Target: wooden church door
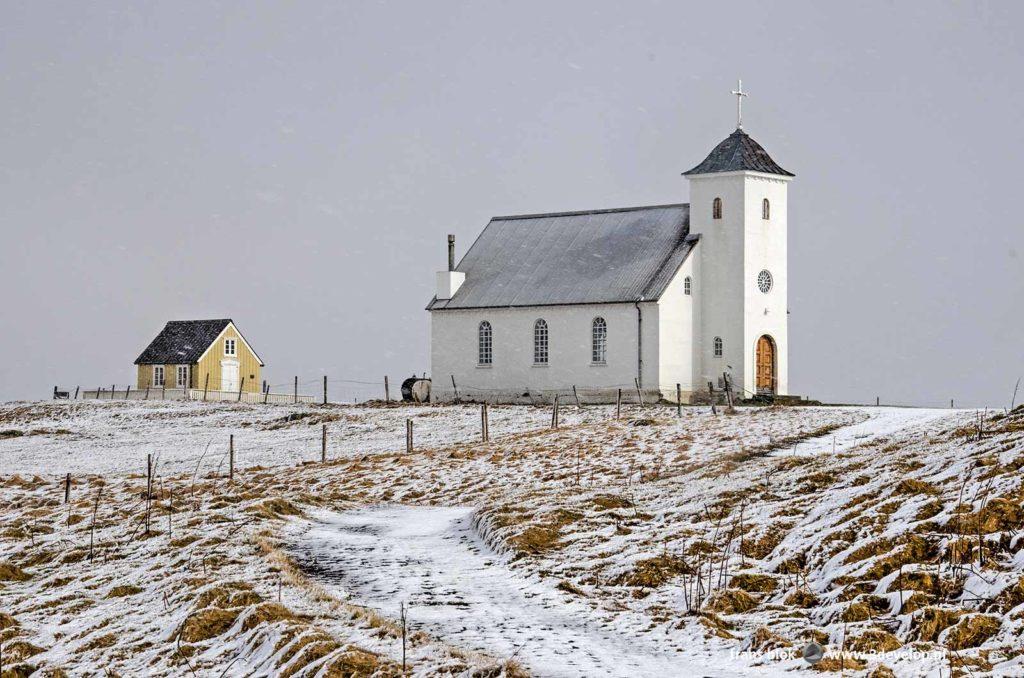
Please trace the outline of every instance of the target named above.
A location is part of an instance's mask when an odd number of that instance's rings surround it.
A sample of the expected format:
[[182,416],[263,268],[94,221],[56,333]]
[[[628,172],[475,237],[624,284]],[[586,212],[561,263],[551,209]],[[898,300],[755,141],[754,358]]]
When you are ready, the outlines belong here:
[[773,340],[766,335],[762,335],[758,340],[756,348],[756,391],[760,394],[775,394],[776,378],[775,374],[776,364],[775,345]]

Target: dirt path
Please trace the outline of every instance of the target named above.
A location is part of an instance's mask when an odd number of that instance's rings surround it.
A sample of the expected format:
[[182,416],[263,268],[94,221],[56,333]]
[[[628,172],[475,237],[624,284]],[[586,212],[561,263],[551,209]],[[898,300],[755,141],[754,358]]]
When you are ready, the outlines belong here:
[[296,538],[292,552],[316,578],[337,593],[396,617],[398,602],[407,602],[411,624],[455,645],[501,658],[513,657],[539,676],[612,676],[675,675],[700,676],[771,675],[765,670],[750,669],[725,657],[703,658],[682,655],[676,648],[655,644],[644,636],[623,634],[607,628],[590,614],[590,609],[539,580],[525,578],[505,566],[502,558],[491,551],[472,528],[472,509],[392,506],[317,515]]

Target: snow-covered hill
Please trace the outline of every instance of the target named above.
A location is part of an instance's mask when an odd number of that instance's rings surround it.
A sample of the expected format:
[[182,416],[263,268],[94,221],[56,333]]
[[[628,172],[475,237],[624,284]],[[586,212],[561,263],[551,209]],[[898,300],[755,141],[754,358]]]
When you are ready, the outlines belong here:
[[[833,653],[814,668],[866,675],[949,675],[950,669],[975,675],[1022,675],[1024,628],[1024,410],[988,417],[980,428],[974,411],[871,408],[748,408],[715,416],[704,408],[628,408],[617,421],[612,407],[562,408],[562,426],[551,431],[549,409],[491,407],[491,443],[480,443],[478,407],[354,407],[115,402],[10,404],[0,407],[0,611],[4,663],[84,674],[105,668],[124,675],[399,675],[402,655],[399,604],[408,605],[407,659],[415,675],[650,675],[791,675],[811,670],[798,653],[812,639]],[[236,436],[236,476],[229,484],[224,457],[229,434]],[[152,494],[146,497],[145,456],[158,458]],[[416,450],[404,452],[405,418],[415,419]],[[319,463],[322,424],[329,426],[329,462]],[[74,473],[70,504],[62,504],[66,472]]]

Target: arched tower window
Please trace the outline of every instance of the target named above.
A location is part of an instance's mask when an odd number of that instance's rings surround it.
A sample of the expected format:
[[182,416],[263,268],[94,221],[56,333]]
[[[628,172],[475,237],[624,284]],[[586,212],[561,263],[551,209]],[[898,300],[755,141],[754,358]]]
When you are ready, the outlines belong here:
[[713,219],[722,219],[722,201],[720,197],[716,197],[713,201]]
[[762,202],[762,220],[770,220],[770,204],[768,199],[764,198]]
[[692,294],[692,281],[690,276],[685,276],[683,283],[684,295],[689,296]]
[[480,323],[478,330],[478,365],[491,365],[493,361],[492,344],[492,329],[491,325],[487,320]]
[[715,357],[723,357],[723,341],[721,337],[715,337],[713,341],[713,348]]
[[598,364],[602,364],[606,363],[607,349],[607,323],[602,317],[598,317],[593,320],[592,327],[592,362]]
[[534,329],[534,365],[544,365],[548,364],[549,352],[549,336],[548,325],[544,319],[539,319],[535,322]]

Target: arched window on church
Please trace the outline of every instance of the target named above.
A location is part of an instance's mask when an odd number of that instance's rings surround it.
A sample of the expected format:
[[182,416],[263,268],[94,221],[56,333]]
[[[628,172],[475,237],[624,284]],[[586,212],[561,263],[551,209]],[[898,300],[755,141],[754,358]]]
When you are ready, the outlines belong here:
[[535,322],[534,329],[534,365],[548,365],[548,354],[549,342],[548,325],[544,319],[539,319]]
[[713,341],[714,357],[723,357],[723,340],[719,337],[715,337]]
[[592,327],[592,362],[595,364],[605,364],[607,355],[607,323],[602,317],[598,317],[593,320]]
[[770,204],[768,199],[764,198],[762,202],[762,220],[770,220]]
[[686,276],[683,281],[684,295],[689,296],[692,294],[692,281],[690,277]]
[[722,219],[722,201],[720,197],[716,197],[713,201],[713,219]]
[[480,323],[478,330],[478,365],[491,365],[493,361],[492,344],[492,329],[491,325],[487,320]]

